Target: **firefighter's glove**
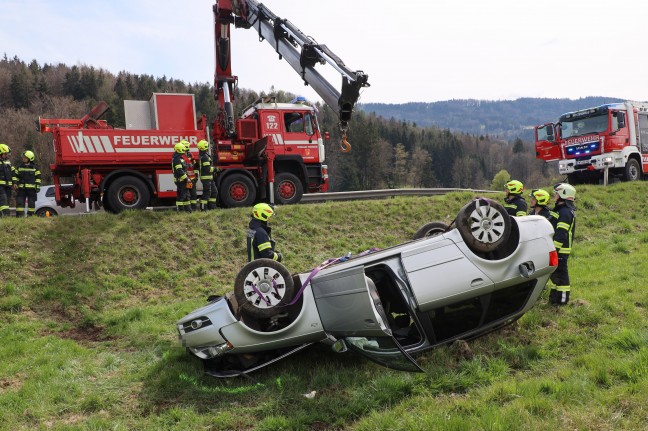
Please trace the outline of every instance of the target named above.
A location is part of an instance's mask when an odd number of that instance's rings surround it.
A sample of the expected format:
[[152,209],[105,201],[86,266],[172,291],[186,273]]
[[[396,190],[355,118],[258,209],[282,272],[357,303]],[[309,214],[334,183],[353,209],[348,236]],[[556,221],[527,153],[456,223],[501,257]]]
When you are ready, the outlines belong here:
[[193,188],[193,183],[191,181],[187,181],[186,184],[186,188],[189,189]]
[[282,262],[283,258],[282,254],[279,252],[275,252],[277,258],[277,262]]

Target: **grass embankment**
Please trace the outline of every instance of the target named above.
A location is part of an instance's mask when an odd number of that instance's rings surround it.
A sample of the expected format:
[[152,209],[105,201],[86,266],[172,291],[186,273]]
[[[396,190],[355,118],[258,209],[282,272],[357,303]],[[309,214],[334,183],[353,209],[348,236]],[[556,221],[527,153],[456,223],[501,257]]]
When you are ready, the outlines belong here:
[[[648,182],[598,187],[579,187],[577,239],[570,263],[573,289],[571,305],[558,309],[548,306],[546,292],[538,305],[513,326],[471,342],[469,354],[455,346],[440,347],[416,358],[427,372],[416,374],[389,371],[351,354],[339,355],[319,345],[244,379],[219,380],[203,376],[201,364],[178,345],[173,322],[205,301],[207,294],[228,292],[238,269],[243,265],[248,208],[182,215],[171,212],[144,212],[26,220],[0,219],[2,254],[0,258],[0,429],[107,430],[327,430],[331,429],[388,430],[499,430],[648,429],[648,290],[645,286],[648,274]],[[408,240],[421,224],[434,220],[450,221],[471,195],[463,193],[431,198],[401,198],[377,201],[314,204],[279,208],[273,234],[291,272],[306,270],[329,258]],[[302,395],[316,389],[314,400]]]

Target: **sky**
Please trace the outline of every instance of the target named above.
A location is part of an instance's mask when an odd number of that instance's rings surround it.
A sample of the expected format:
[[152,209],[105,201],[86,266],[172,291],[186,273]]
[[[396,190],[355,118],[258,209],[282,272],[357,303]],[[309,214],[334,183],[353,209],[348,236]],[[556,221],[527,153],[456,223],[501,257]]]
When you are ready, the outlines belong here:
[[[361,70],[368,74],[371,86],[362,91],[360,103],[432,102],[454,99],[511,100],[523,97],[573,98],[599,96],[648,101],[648,89],[645,29],[648,17],[648,1],[566,0],[264,0],[263,4],[277,15],[290,21],[320,44],[325,44],[353,70]],[[214,70],[213,0],[0,0],[0,54],[30,62],[93,66],[116,74],[121,71],[183,80],[187,83],[212,83]],[[232,67],[239,80],[239,87],[268,93],[272,87],[305,96],[312,101],[322,100],[286,62],[282,61],[267,42],[259,42],[257,32],[251,29],[232,29]],[[342,79],[328,66],[316,66],[337,89]]]

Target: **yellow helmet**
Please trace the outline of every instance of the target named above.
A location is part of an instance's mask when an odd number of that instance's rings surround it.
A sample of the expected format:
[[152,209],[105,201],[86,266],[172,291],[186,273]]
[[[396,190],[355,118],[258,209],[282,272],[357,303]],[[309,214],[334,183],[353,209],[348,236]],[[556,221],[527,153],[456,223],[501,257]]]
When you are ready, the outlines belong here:
[[200,140],[197,144],[197,148],[201,151],[205,151],[208,149],[209,145],[207,141],[205,140]]
[[539,205],[543,206],[548,204],[550,199],[550,194],[544,190],[542,189],[533,189],[529,196],[535,199],[536,199],[538,205]]
[[11,151],[8,145],[3,143],[1,144],[0,145],[0,154],[9,154]]
[[512,180],[505,184],[506,189],[510,192],[509,193],[517,195],[521,194],[524,189],[524,188],[523,184],[519,181],[515,180]]
[[35,156],[33,152],[29,150],[23,152],[22,156],[28,159],[28,160],[33,162],[35,158]]
[[574,200],[576,195],[576,189],[571,185],[567,183],[559,183],[555,185],[553,189],[554,193],[558,195],[561,199],[568,200]]
[[182,141],[174,145],[174,151],[181,154],[185,152],[185,146]]
[[266,203],[258,203],[253,208],[252,214],[254,218],[262,221],[266,221],[274,215],[274,211],[272,207]]
[[189,141],[185,140],[181,140],[180,143],[184,145],[185,151],[185,152],[190,150],[190,145],[191,145]]

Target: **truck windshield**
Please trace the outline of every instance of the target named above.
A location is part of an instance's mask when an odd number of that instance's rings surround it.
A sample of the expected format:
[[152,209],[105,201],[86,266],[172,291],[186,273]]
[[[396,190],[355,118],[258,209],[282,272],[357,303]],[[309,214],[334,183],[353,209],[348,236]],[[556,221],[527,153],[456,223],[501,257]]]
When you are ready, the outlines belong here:
[[599,115],[571,120],[563,120],[561,123],[561,136],[563,139],[595,133],[605,132],[608,128],[608,117],[607,112]]

